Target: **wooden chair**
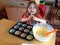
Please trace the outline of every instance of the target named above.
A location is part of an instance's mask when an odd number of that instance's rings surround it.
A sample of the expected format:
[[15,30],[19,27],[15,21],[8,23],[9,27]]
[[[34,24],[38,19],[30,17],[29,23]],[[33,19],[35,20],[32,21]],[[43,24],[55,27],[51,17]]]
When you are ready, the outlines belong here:
[[48,12],[46,16],[46,20],[47,20],[52,24],[54,24],[54,20],[56,17],[57,11],[58,9],[54,7],[50,7]]

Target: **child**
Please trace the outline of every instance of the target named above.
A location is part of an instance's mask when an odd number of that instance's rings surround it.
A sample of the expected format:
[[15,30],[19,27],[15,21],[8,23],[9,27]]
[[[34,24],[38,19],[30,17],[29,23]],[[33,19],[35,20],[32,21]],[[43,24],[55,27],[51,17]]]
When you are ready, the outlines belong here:
[[21,21],[23,22],[27,22],[27,24],[32,24],[33,25],[39,22],[45,23],[45,19],[44,21],[42,16],[40,16],[38,8],[35,2],[34,1],[30,1],[32,2],[28,2],[30,3],[28,4],[26,12],[25,11],[24,15],[22,15]]

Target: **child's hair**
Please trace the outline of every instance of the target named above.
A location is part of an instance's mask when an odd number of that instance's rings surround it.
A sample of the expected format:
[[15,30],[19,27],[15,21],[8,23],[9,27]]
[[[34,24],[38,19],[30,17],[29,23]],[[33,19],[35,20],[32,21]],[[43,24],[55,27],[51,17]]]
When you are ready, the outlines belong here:
[[37,11],[35,15],[39,14],[38,11],[39,13],[38,8],[38,7],[35,1],[30,1],[28,4],[26,12],[23,14],[29,16],[30,15],[28,11],[28,7],[31,6],[29,5],[33,3],[34,4],[36,9],[37,9]]

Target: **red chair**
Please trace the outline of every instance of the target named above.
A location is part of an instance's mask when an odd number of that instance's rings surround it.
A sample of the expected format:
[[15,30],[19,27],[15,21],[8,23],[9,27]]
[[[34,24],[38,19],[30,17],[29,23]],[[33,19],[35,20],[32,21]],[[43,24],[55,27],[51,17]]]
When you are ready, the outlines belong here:
[[43,4],[39,4],[38,7],[40,13],[43,18],[44,18],[44,15],[46,10],[46,6]]

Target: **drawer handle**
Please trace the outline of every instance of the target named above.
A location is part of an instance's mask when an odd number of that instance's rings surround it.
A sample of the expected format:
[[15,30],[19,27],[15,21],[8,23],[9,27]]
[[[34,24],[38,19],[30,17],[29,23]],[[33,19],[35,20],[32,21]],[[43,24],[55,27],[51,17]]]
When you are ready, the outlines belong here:
[[19,4],[22,5],[24,5],[24,3]]

